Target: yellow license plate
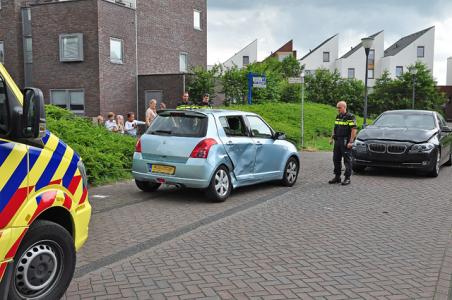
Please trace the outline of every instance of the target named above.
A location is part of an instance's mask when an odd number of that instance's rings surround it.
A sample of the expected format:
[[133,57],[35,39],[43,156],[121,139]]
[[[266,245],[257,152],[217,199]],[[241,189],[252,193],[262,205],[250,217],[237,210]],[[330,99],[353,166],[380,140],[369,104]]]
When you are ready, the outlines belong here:
[[175,167],[162,165],[150,165],[150,171],[153,173],[157,173],[173,175],[175,172]]

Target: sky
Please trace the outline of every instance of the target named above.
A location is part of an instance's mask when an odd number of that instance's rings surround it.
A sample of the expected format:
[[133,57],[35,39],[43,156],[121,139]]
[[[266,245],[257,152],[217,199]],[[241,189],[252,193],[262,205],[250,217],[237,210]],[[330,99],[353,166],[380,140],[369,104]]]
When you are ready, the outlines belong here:
[[447,58],[452,56],[452,0],[286,0],[207,0],[208,6],[208,65],[226,61],[242,48],[254,40],[258,38],[258,60],[262,60],[292,38],[299,59],[322,42],[335,34],[339,33],[339,57],[360,42],[361,38],[383,30],[385,38],[385,49],[402,37],[435,25],[435,53],[433,74],[439,85],[444,85],[446,81]]

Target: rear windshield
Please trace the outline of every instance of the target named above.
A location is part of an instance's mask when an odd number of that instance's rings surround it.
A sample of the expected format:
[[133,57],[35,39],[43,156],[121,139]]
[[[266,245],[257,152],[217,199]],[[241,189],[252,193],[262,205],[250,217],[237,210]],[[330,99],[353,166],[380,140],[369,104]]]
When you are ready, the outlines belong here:
[[400,128],[412,128],[430,130],[435,128],[435,122],[433,114],[418,114],[396,113],[388,113],[380,116],[374,123],[375,126],[383,127]]
[[206,136],[208,120],[206,116],[199,116],[189,115],[182,113],[166,113],[158,116],[154,120],[149,128],[146,133],[154,135],[163,135],[185,137],[202,137]]

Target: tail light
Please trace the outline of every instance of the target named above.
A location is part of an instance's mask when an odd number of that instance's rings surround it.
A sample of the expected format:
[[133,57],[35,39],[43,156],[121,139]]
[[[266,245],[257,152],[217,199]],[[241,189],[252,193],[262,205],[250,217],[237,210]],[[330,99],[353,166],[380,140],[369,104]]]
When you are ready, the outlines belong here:
[[209,139],[205,139],[199,142],[192,152],[190,156],[192,158],[201,158],[206,159],[208,156],[209,151],[211,147],[217,143],[214,139],[208,138]]
[[136,142],[135,152],[141,153],[142,152],[141,139],[138,139],[137,144]]

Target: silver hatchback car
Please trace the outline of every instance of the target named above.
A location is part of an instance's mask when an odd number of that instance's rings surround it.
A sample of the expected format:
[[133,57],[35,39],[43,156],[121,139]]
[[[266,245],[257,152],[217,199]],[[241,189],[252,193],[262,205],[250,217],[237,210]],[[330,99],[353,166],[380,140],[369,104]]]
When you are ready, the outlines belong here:
[[175,185],[184,187],[204,189],[208,197],[215,201],[222,202],[229,196],[233,188],[269,181],[279,180],[285,186],[295,185],[300,167],[300,156],[295,146],[286,140],[284,133],[276,132],[258,115],[253,113],[237,111],[205,109],[207,110],[168,110],[160,111],[150,127],[137,143],[133,159],[133,168],[132,172],[138,187],[143,191],[150,192],[157,190],[161,184]]

